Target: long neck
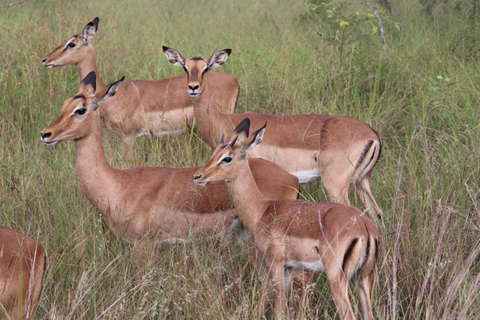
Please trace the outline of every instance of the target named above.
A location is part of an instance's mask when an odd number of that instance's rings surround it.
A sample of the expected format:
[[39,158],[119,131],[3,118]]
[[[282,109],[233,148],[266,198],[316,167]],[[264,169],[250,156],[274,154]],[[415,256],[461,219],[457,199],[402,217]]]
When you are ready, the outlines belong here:
[[258,228],[258,224],[270,203],[270,201],[265,199],[265,197],[258,188],[255,181],[248,162],[245,160],[240,167],[238,165],[236,174],[237,178],[233,179],[227,183],[232,199],[240,220],[247,229],[254,234]]
[[102,81],[99,75],[98,71],[95,57],[95,53],[93,47],[89,44],[85,49],[85,53],[83,58],[76,64],[77,70],[80,76],[80,79],[84,79],[91,71],[95,71],[96,75],[96,80],[97,90],[106,88],[106,85]]
[[81,139],[75,140],[75,144],[77,152],[77,170],[83,193],[100,211],[104,213],[108,210],[111,199],[115,197],[114,191],[116,186],[115,179],[115,169],[108,164],[105,156],[102,141],[102,136],[100,118],[98,112],[96,112],[91,133]]
[[194,116],[202,139],[213,148],[218,145],[222,134],[226,134],[230,132],[234,129],[234,125],[232,123],[228,114],[221,113],[219,104],[220,102],[215,100],[206,88],[206,89],[199,98],[194,100]]

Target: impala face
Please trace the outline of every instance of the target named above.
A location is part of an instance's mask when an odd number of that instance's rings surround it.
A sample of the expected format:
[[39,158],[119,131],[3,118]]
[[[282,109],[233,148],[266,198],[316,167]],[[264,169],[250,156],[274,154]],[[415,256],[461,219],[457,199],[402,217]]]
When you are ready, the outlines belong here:
[[87,50],[93,50],[91,46],[89,46],[89,42],[93,37],[98,29],[99,18],[97,17],[86,25],[82,34],[75,35],[68,39],[62,44],[56,48],[43,59],[42,63],[46,68],[50,68],[74,64],[78,64],[82,60],[84,55],[83,53]]
[[219,145],[214,151],[210,160],[200,169],[194,174],[194,182],[198,185],[204,186],[208,183],[220,182],[225,181],[230,181],[236,177],[236,168],[246,157],[248,153],[260,144],[263,139],[266,127],[266,124],[249,137],[249,131],[250,121],[247,117],[237,126],[230,140],[231,141],[224,145],[223,136]]
[[226,49],[215,52],[209,60],[199,57],[194,57],[186,60],[177,50],[163,46],[163,51],[169,61],[175,66],[182,67],[187,74],[187,81],[188,93],[191,98],[198,98],[203,92],[205,87],[206,81],[205,75],[210,69],[218,67],[224,64],[231,52],[231,49]]
[[48,145],[54,145],[60,141],[73,139],[74,140],[84,138],[90,130],[91,126],[94,119],[92,113],[97,110],[100,104],[115,94],[123,78],[109,86],[107,90],[103,92],[96,92],[96,76],[95,72],[90,72],[82,81],[79,88],[79,92],[73,97],[64,102],[59,116],[51,123],[46,128],[41,131],[41,141]]

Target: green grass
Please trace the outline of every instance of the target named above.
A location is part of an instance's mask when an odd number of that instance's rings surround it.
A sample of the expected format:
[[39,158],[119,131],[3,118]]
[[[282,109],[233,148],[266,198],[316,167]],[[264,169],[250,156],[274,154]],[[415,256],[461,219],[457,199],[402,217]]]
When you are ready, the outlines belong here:
[[[163,44],[177,49],[186,56],[201,55],[208,57],[216,50],[232,47],[233,53],[221,71],[237,76],[242,88],[237,110],[279,113],[322,113],[348,115],[365,121],[381,132],[384,143],[382,158],[374,172],[372,186],[375,197],[384,211],[385,234],[381,234],[381,247],[373,298],[375,316],[379,318],[440,319],[480,317],[480,203],[480,133],[479,126],[480,64],[480,9],[474,0],[443,2],[427,7],[422,4],[435,2],[411,0],[392,1],[391,13],[378,5],[386,30],[389,62],[385,63],[379,34],[373,30],[377,24],[367,7],[355,1],[207,1],[63,1],[55,0],[19,2],[1,0],[0,6],[0,146],[0,223],[40,240],[48,255],[48,266],[37,318],[156,318],[243,319],[255,317],[259,298],[259,282],[240,249],[230,237],[213,242],[157,246],[145,265],[140,267],[136,252],[120,239],[103,229],[98,213],[82,195],[76,175],[74,143],[67,142],[50,149],[40,142],[39,131],[56,117],[63,101],[75,93],[79,80],[74,66],[46,71],[40,63],[43,57],[68,37],[81,31],[87,22],[97,16],[101,18],[99,30],[93,41],[101,77],[109,83],[125,75],[127,79],[154,79],[181,74],[181,69],[172,67],[160,51]],[[203,144],[195,130],[186,135],[162,139],[144,137],[137,140],[135,165],[183,167],[201,165],[209,158],[211,149]],[[326,279],[321,277],[312,291],[306,318],[334,318],[335,310]],[[104,142],[108,160],[116,167],[128,167],[117,154],[117,138],[105,131]],[[324,202],[325,194],[319,182],[302,187],[302,198]],[[350,24],[344,29],[338,25],[343,21]]]

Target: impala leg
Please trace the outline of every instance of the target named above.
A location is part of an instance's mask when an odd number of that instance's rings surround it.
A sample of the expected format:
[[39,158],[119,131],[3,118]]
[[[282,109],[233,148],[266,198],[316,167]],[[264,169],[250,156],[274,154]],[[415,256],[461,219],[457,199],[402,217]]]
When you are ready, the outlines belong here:
[[356,282],[356,289],[360,299],[365,320],[369,320],[373,319],[373,312],[371,302],[371,290],[373,282],[373,271],[371,274],[366,276],[360,274]]
[[380,220],[382,216],[382,211],[378,205],[371,191],[370,186],[371,171],[366,174],[363,178],[355,183],[357,196],[361,200],[364,205],[369,211],[371,213],[370,216],[376,215]]
[[274,304],[275,319],[283,319],[285,299],[284,269],[284,264],[276,263],[270,267],[269,274],[269,278],[273,285],[275,297]]
[[121,153],[122,158],[127,161],[132,161],[133,159],[133,153],[135,141],[135,136],[123,136],[121,142],[120,141]]
[[347,205],[351,205],[348,197],[348,192],[349,184],[344,182],[346,180],[339,179],[335,180],[331,179],[324,179],[322,181],[328,197],[330,201],[340,203]]
[[355,320],[355,318],[348,296],[348,283],[347,279],[344,274],[339,274],[334,276],[327,274],[329,280],[333,298],[341,319]]
[[293,280],[295,284],[299,287],[299,297],[298,302],[295,307],[296,311],[295,312],[295,319],[299,320],[304,318],[304,314],[305,309],[307,302],[308,290],[308,286],[312,283],[312,279],[315,273],[310,271],[304,270],[294,270],[293,275]]

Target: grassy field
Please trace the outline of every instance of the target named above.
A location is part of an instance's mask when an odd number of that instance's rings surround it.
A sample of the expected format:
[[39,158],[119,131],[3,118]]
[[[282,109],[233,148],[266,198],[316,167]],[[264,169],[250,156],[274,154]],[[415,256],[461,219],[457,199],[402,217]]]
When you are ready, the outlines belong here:
[[[0,0],[0,142],[0,224],[17,230],[42,242],[48,255],[48,265],[37,319],[107,318],[242,319],[255,318],[259,297],[259,282],[240,249],[230,237],[211,242],[158,246],[143,269],[136,264],[136,254],[125,242],[103,229],[97,210],[82,196],[77,178],[75,149],[70,141],[51,148],[40,143],[40,130],[56,117],[63,101],[75,94],[79,79],[74,66],[46,71],[40,63],[43,57],[68,37],[81,31],[87,22],[99,15],[101,24],[93,42],[101,77],[109,83],[125,75],[127,79],[156,79],[181,74],[181,69],[172,67],[161,52],[162,44],[177,49],[187,57],[200,54],[208,58],[215,50],[230,48],[234,51],[221,71],[237,76],[242,87],[237,110],[284,114],[313,113],[348,115],[365,121],[381,132],[385,150],[372,178],[373,193],[383,210],[386,233],[381,235],[381,247],[373,296],[375,317],[384,319],[459,319],[480,317],[480,108],[480,5],[476,0],[450,1],[407,0],[374,2],[385,25],[388,61],[383,49],[377,22],[368,7],[356,1],[207,0],[121,1],[30,1]],[[163,139],[144,137],[137,140],[135,165],[183,167],[201,165],[211,156],[195,130],[184,135]],[[337,318],[327,281],[321,276],[312,290],[306,318]],[[116,167],[128,168],[117,152],[118,139],[105,130],[104,143],[108,161]],[[302,198],[314,201],[326,201],[320,182],[301,187]]]

